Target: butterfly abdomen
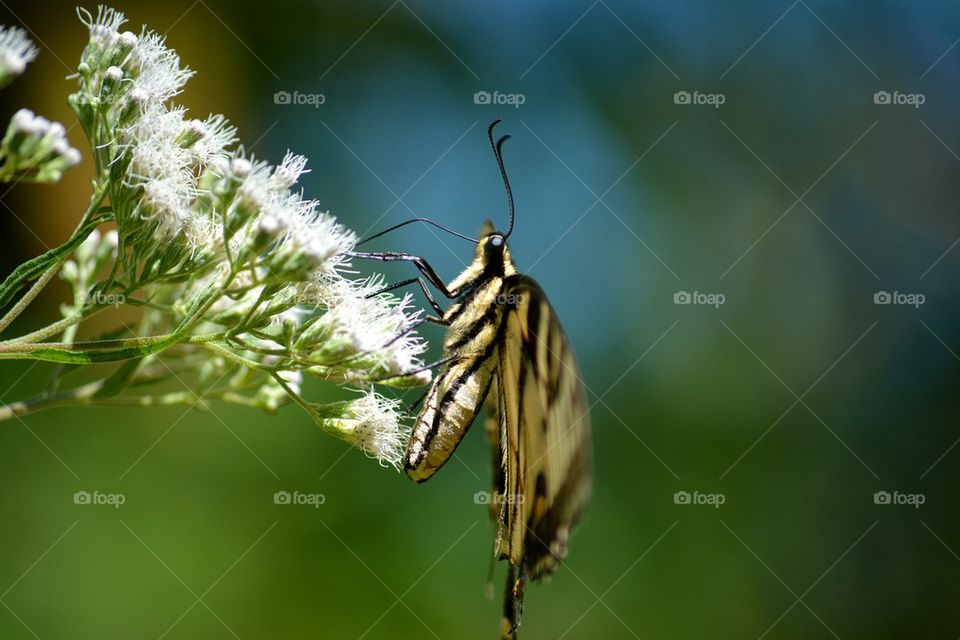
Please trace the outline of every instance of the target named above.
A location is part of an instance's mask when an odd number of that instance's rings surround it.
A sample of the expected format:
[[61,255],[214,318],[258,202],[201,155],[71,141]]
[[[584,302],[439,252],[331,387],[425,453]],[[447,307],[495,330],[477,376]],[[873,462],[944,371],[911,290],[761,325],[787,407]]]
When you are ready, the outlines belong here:
[[414,425],[406,453],[405,470],[409,477],[418,482],[426,481],[451,457],[480,410],[488,393],[495,364],[494,355],[502,318],[502,305],[498,303],[504,280],[496,275],[479,279],[444,316],[449,325],[444,343],[444,357],[450,359],[437,375]]

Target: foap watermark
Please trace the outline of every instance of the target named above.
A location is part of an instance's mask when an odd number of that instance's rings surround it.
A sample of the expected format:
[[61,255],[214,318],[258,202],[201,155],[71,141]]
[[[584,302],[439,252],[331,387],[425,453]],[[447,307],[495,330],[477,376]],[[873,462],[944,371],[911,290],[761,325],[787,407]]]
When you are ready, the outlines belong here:
[[127,501],[124,493],[105,493],[96,490],[92,492],[82,490],[73,493],[73,503],[77,505],[110,506],[117,509]]
[[726,502],[726,498],[724,494],[720,493],[703,493],[699,491],[690,492],[681,490],[673,493],[673,503],[679,505],[706,505],[718,508]]
[[479,491],[473,494],[473,500],[474,504],[488,505],[493,504],[503,504],[504,502],[508,504],[522,504],[524,500],[524,495],[513,495],[495,494],[485,491]]
[[325,503],[326,499],[325,494],[319,493],[306,493],[298,491],[289,492],[287,491],[276,491],[273,496],[273,500],[274,504],[281,505],[310,506],[314,508],[318,508]]
[[900,305],[911,306],[918,308],[925,303],[925,295],[921,293],[910,293],[895,291],[891,292],[885,291],[878,291],[874,293],[873,299],[874,305]]
[[281,89],[273,94],[273,103],[279,105],[308,105],[318,109],[320,105],[325,104],[326,100],[325,94],[321,93],[305,93],[298,91],[289,92]]
[[902,493],[898,491],[889,492],[883,490],[875,492],[872,499],[875,505],[904,505],[911,506],[916,509],[925,503],[926,499],[924,493]]
[[506,105],[518,108],[525,103],[526,99],[525,94],[521,93],[502,93],[498,91],[489,92],[481,90],[473,93],[473,103],[479,105]]
[[725,295],[721,293],[708,293],[696,291],[692,292],[684,291],[676,291],[673,296],[673,303],[679,305],[705,305],[717,308],[725,303]]
[[78,302],[83,305],[111,306],[118,307],[125,304],[126,298],[123,294],[117,293],[105,293],[98,291],[93,293],[79,296]]
[[495,304],[504,305],[510,307],[516,307],[522,304],[525,298],[524,294],[510,293],[509,294],[499,293],[494,299]]
[[682,105],[710,106],[718,108],[725,103],[726,99],[724,93],[704,93],[697,91],[691,92],[683,90],[673,93],[673,104]]
[[906,93],[898,91],[888,91],[882,90],[873,93],[873,102],[877,105],[886,105],[911,106],[916,109],[925,103],[926,99],[925,94],[921,93]]

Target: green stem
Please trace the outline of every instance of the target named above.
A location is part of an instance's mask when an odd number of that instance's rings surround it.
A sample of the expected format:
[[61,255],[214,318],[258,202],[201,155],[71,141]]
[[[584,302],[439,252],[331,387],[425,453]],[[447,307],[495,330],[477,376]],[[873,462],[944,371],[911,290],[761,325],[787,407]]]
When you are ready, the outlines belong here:
[[86,364],[112,362],[140,358],[157,353],[181,342],[200,344],[222,337],[222,333],[203,336],[190,336],[189,332],[202,320],[205,313],[224,293],[236,275],[232,272],[221,284],[197,299],[175,330],[165,335],[121,340],[91,341],[70,344],[65,342],[37,343],[23,341],[54,335],[82,317],[90,308],[72,314],[60,321],[19,339],[0,342],[0,359],[27,359],[70,364]]
[[54,394],[43,394],[27,400],[0,406],[0,420],[5,420],[50,408],[66,404],[74,404],[81,405],[93,403],[93,398],[103,385],[104,380],[98,380],[70,390]]
[[212,340],[197,343],[211,351],[223,357],[229,361],[247,368],[271,373],[275,370],[271,367],[268,367],[260,363],[243,357]]
[[6,329],[29,305],[46,286],[49,282],[56,274],[66,257],[64,257],[46,270],[34,283],[30,288],[7,313],[0,320],[0,332]]
[[22,401],[0,406],[0,421],[6,420],[65,405],[80,406],[91,406],[95,405],[106,406],[129,407],[175,405],[194,405],[201,404],[207,400],[220,399],[238,404],[256,405],[242,396],[228,391],[205,393],[202,401],[198,402],[197,395],[191,391],[180,391],[161,394],[118,397],[102,397],[97,396],[105,381],[98,380],[73,389],[54,394],[44,394]]
[[213,340],[221,338],[223,334],[211,334],[200,336],[184,336],[184,330],[178,330],[169,334],[140,338],[80,342],[20,343],[0,343],[0,360],[15,360],[30,359],[57,363],[78,364],[108,363],[149,356],[182,342],[203,345]]
[[313,416],[313,407],[302,398],[299,393],[298,393],[287,384],[279,374],[278,372],[274,372],[272,376],[279,384],[293,401],[306,411],[309,415]]
[[68,328],[85,319],[94,315],[107,308],[103,306],[89,306],[70,313],[60,320],[47,326],[19,337],[5,341],[0,341],[0,351],[8,345],[25,344],[35,343],[35,342],[63,332]]

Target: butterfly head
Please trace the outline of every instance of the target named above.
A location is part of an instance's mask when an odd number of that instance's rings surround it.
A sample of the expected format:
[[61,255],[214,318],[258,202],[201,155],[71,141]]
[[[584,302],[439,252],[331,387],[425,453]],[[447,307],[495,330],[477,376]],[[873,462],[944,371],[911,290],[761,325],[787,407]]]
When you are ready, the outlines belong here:
[[496,230],[490,220],[486,220],[480,230],[475,259],[484,265],[484,270],[506,276],[515,274],[516,272],[507,242],[506,234]]

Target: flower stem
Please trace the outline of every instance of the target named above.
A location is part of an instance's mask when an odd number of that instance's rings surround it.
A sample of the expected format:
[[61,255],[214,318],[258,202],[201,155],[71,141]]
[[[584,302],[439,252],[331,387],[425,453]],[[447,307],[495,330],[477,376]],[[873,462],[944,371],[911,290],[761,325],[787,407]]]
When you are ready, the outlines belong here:
[[105,380],[98,380],[70,390],[54,394],[42,394],[26,400],[0,406],[0,420],[7,420],[15,417],[19,417],[46,409],[66,404],[75,404],[82,405],[91,403],[94,396],[103,386]]

